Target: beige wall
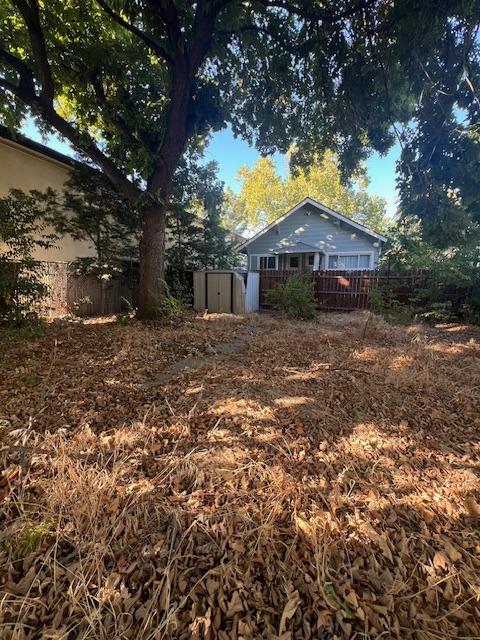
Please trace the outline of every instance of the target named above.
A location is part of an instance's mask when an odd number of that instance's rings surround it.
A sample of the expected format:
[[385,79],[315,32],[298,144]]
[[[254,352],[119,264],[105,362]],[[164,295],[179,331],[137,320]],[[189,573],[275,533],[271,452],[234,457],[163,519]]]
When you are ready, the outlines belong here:
[[[7,195],[10,189],[15,188],[27,191],[34,189],[43,191],[50,187],[55,190],[60,191],[69,175],[69,167],[59,161],[26,148],[16,143],[0,138],[0,197]],[[33,256],[36,260],[55,261],[71,261],[81,257],[92,257],[96,254],[93,248],[89,243],[76,241],[69,236],[65,236],[56,241],[56,247],[47,250],[37,249]]]

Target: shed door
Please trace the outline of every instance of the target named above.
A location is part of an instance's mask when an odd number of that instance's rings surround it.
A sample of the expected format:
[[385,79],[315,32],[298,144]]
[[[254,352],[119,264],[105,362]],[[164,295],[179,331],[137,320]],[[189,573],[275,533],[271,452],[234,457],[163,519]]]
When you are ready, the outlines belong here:
[[208,311],[212,313],[232,313],[232,274],[228,273],[224,274],[220,273],[205,273],[207,293],[206,298]]

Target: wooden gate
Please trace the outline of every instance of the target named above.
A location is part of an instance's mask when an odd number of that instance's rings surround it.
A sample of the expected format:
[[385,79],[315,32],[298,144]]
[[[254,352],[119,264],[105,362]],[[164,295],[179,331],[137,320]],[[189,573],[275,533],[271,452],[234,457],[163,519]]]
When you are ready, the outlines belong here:
[[210,313],[233,313],[233,283],[234,273],[225,273],[205,272],[205,291],[206,305]]

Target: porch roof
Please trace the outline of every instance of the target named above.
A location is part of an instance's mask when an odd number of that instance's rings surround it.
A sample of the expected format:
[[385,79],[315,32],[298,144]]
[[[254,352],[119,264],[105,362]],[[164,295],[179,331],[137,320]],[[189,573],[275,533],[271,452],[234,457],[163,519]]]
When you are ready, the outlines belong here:
[[277,255],[286,254],[309,253],[313,253],[318,252],[322,253],[320,249],[302,242],[299,242],[292,246],[281,247],[271,251],[272,254]]

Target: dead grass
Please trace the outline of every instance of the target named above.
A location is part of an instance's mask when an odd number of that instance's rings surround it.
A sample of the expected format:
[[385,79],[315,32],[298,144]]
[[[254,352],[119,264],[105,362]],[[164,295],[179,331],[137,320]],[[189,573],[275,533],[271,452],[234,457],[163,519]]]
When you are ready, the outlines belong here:
[[[309,324],[262,317],[251,320],[214,317],[193,319],[175,330],[109,324],[63,325],[8,350],[1,383],[2,527],[0,535],[0,639],[124,639],[337,638],[345,639],[408,638],[422,640],[480,638],[480,459],[479,340],[471,328],[393,328],[377,317],[326,315]],[[257,329],[249,345],[225,358],[180,374],[166,385],[151,388],[152,377],[181,357],[215,352],[215,343],[234,340],[252,322]]]

